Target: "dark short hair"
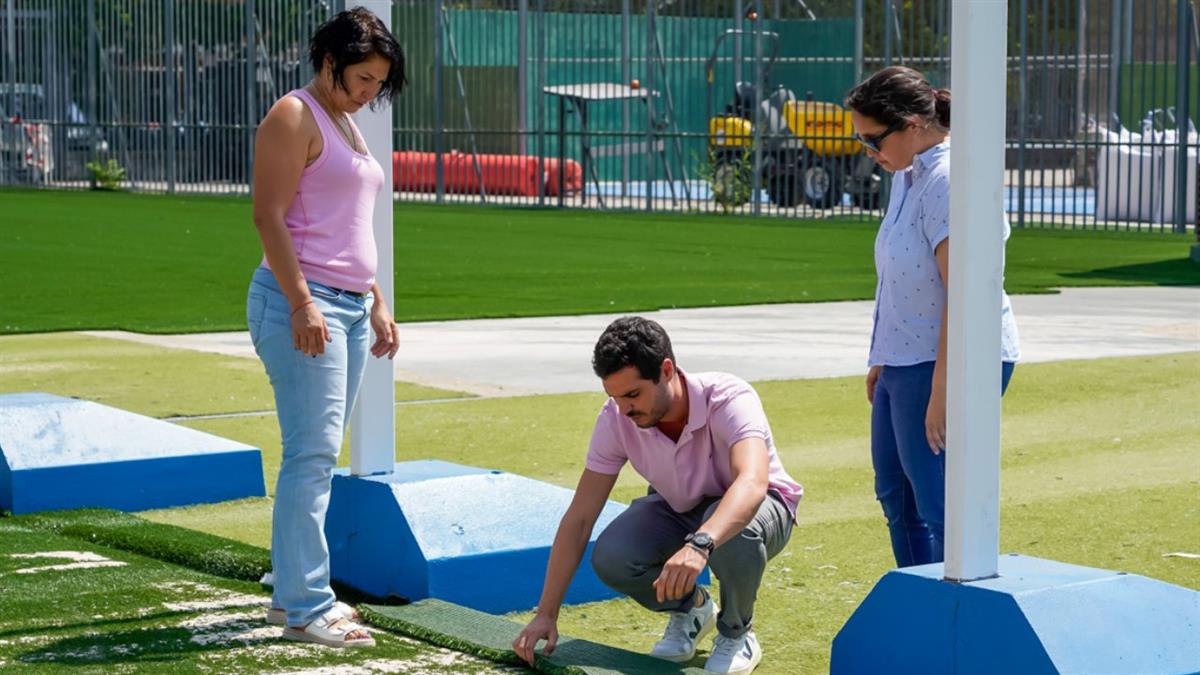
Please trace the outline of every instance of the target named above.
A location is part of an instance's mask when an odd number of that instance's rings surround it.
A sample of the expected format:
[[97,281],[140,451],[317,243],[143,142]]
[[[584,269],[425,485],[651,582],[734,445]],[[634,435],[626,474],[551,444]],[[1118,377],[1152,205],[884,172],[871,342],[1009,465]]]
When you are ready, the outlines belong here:
[[371,106],[390,99],[399,94],[407,83],[405,72],[405,57],[402,49],[384,23],[373,13],[361,6],[337,14],[319,27],[309,40],[309,57],[314,70],[319,73],[323,67],[326,57],[332,59],[332,75],[335,86],[345,89],[344,74],[346,67],[363,62],[376,53],[391,62],[388,74]]
[[905,121],[913,117],[935,123],[943,129],[949,130],[951,119],[951,97],[949,89],[935,88],[922,73],[906,66],[892,66],[878,71],[849,91],[844,102],[845,106],[886,126]]
[[604,378],[628,366],[635,366],[641,377],[657,383],[661,379],[663,361],[669,357],[674,363],[674,356],[670,339],[663,327],[656,322],[637,316],[628,316],[615,320],[606,328],[595,345],[592,362],[594,372],[599,378]]

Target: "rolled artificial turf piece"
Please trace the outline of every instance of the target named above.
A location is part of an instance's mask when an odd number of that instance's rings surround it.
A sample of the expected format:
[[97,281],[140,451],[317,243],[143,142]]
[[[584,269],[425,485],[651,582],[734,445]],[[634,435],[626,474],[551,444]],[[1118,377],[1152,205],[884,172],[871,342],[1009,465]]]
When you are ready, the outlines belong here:
[[[362,605],[358,607],[367,621],[382,628],[440,646],[505,664],[520,665],[526,664],[511,650],[511,644],[523,626],[507,619],[435,599],[428,599],[401,606]],[[539,654],[533,671],[555,675],[621,675],[628,674],[663,675],[701,675],[706,671],[697,667],[689,667],[621,649],[560,634],[558,645],[550,657]]]

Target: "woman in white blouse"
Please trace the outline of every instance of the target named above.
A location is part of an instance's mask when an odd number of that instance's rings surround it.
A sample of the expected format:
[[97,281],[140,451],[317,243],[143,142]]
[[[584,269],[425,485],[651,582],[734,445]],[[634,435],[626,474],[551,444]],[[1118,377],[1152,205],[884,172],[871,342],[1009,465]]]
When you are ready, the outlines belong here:
[[[946,318],[949,248],[950,146],[950,91],[933,87],[920,72],[906,67],[890,67],[876,73],[850,91],[844,102],[851,112],[857,138],[882,168],[894,174],[891,197],[876,239],[874,253],[878,279],[866,392],[872,405],[871,442],[876,494],[886,516],[897,566],[903,567],[943,561],[946,399]],[[1002,388],[1006,388],[1019,355],[1017,329],[1006,293],[1002,305]],[[1005,240],[1010,229],[1005,219]]]

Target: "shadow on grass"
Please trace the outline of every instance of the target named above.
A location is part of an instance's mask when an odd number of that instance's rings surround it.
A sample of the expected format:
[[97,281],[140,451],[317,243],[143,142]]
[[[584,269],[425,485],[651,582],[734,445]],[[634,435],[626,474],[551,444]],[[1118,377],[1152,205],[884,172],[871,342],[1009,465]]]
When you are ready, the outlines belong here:
[[[95,633],[59,639],[22,654],[15,655],[15,661],[25,664],[49,663],[74,666],[127,663],[175,663],[197,653],[231,649],[250,645],[277,642],[279,637],[218,639],[195,641],[196,633],[184,627],[168,627],[105,633]],[[235,626],[231,623],[226,626],[249,630],[249,626]]]
[[63,623],[56,623],[48,625],[25,624],[17,628],[5,631],[0,631],[0,639],[15,638],[28,635],[33,631],[49,634],[68,632],[83,629],[96,631],[133,625],[139,625],[158,620],[176,619],[187,617],[195,612],[180,610],[156,612],[133,617]]
[[1150,285],[1171,286],[1200,285],[1200,263],[1196,263],[1186,257],[1152,262],[1102,268],[1079,272],[1065,272],[1060,275],[1066,278],[1085,280],[1106,280],[1137,283]]

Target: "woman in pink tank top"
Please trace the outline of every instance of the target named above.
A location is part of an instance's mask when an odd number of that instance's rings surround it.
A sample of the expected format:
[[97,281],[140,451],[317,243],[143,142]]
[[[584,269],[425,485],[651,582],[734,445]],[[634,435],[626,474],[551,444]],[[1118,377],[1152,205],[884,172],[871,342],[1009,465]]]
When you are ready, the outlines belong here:
[[254,273],[247,300],[247,317],[252,340],[273,385],[282,440],[282,462],[275,493],[272,535],[273,603],[266,620],[285,626],[284,638],[342,647],[361,647],[375,644],[350,606],[338,602],[329,584],[329,555],[323,531],[332,473],[364,371],[367,352],[391,359],[398,350],[397,326],[375,279],[377,259],[372,220],[376,198],[385,188],[383,170],[368,150],[350,115],[368,104],[386,103],[406,85],[404,53],[381,20],[367,10],[360,8],[340,13],[319,28],[310,40],[310,59],[316,73],[311,83],[276,102],[258,128],[255,148],[253,216],[265,252],[262,264]]

